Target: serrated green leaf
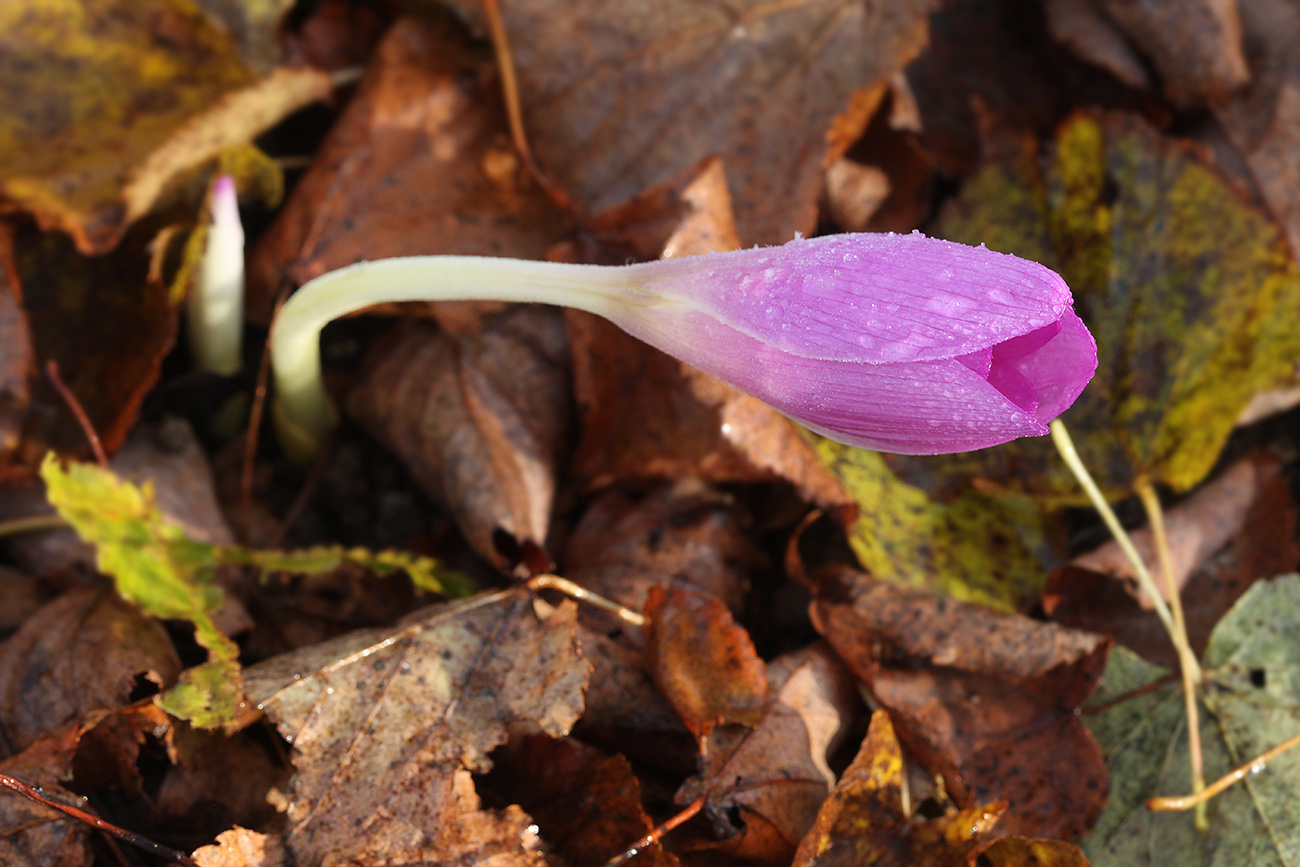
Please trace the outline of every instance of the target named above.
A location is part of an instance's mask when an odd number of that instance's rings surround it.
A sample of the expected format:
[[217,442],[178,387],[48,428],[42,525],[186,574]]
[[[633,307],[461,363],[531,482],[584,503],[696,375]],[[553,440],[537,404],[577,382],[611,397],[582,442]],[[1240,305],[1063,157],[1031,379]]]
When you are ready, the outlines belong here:
[[[1060,128],[1043,177],[1028,162],[987,168],[971,182],[935,228],[940,236],[1033,258],[1059,270],[1075,292],[1077,310],[1099,341],[1099,373],[1065,418],[1087,464],[1096,476],[1127,490],[1139,475],[1185,490],[1199,482],[1211,468],[1242,410],[1254,394],[1292,381],[1300,346],[1300,329],[1294,328],[1294,312],[1300,305],[1300,277],[1283,236],[1263,213],[1187,144],[1166,138],[1134,117],[1077,115]],[[1052,493],[1072,494],[1075,484],[1058,466],[1049,448],[1024,441],[982,454],[953,458],[951,476],[974,473]],[[908,478],[917,460],[894,462]]]
[[156,699],[156,703],[165,711],[175,717],[186,720],[198,728],[216,728],[230,725],[235,721],[243,694],[240,666],[234,660],[217,660],[185,670],[174,687]]
[[232,546],[222,549],[219,554],[223,562],[251,566],[267,572],[289,572],[297,574],[312,574],[330,571],[348,563],[359,566],[382,576],[404,571],[419,589],[453,598],[470,595],[475,590],[472,579],[462,573],[441,566],[437,561],[411,552],[392,550],[373,551],[362,547],[323,546],[291,551],[256,551]]
[[860,506],[858,518],[849,529],[849,540],[863,567],[875,577],[905,586],[924,587],[952,597],[1006,610],[1017,610],[1038,599],[1048,573],[1043,562],[1051,559],[1044,511],[1028,497],[1012,495],[1003,496],[966,489],[949,502],[934,502],[926,492],[897,478],[880,454],[821,439],[815,446],[821,462],[837,476]]
[[[1129,698],[1083,720],[1102,746],[1111,774],[1111,798],[1094,831],[1080,843],[1094,867],[1143,867],[1170,864],[1267,867],[1300,865],[1300,823],[1294,807],[1300,800],[1300,755],[1290,752],[1209,802],[1210,832],[1202,835],[1195,827],[1192,812],[1151,813],[1143,803],[1152,796],[1190,793],[1185,716],[1180,684],[1172,681],[1156,690]],[[1207,683],[1200,727],[1207,780],[1213,780],[1300,731],[1300,619],[1300,576],[1293,575],[1256,583],[1217,625],[1204,658]],[[1117,647],[1092,703],[1102,705],[1125,696],[1168,673]]]

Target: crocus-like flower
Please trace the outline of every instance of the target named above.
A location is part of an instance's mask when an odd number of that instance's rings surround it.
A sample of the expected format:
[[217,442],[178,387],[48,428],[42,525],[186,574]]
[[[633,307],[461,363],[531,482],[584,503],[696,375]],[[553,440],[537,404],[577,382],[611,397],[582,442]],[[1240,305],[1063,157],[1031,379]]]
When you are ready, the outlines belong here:
[[1048,423],[1072,404],[1091,378],[1097,363],[1095,341],[1073,311],[1070,290],[1056,273],[1032,261],[915,234],[838,235],[762,248],[614,267],[585,266],[474,257],[416,257],[363,263],[311,280],[286,304],[273,333],[273,360],[278,388],[277,423],[288,442],[307,452],[332,423],[333,413],[319,382],[319,329],[331,319],[368,304],[395,300],[473,298],[554,303],[584,309],[607,318],[635,336],[755,396],[809,428],[843,443],[897,453],[930,454],[971,450],[1048,432]]

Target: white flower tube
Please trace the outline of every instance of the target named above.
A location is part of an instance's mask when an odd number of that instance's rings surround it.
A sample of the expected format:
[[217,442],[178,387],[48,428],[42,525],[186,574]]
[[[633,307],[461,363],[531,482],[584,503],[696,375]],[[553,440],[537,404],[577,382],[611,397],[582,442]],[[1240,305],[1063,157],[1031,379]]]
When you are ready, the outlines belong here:
[[229,175],[223,175],[216,180],[211,197],[211,223],[208,228],[207,241],[194,286],[187,303],[187,326],[194,362],[200,369],[221,375],[234,375],[242,367],[242,340],[244,320],[244,234],[239,214],[235,183]]

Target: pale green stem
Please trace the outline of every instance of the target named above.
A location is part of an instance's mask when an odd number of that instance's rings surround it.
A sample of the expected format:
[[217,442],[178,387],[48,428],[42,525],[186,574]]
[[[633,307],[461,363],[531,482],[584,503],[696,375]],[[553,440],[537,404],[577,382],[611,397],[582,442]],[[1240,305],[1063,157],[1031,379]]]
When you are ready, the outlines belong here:
[[[1143,560],[1079,456],[1063,422],[1059,418],[1049,424],[1052,438],[1067,465],[1074,474],[1122,550],[1134,567],[1140,585],[1152,601],[1153,606],[1175,645],[1177,645],[1176,629],[1170,611]],[[1200,679],[1199,666],[1195,673],[1198,683]]]
[[[1187,717],[1190,772],[1193,793],[1198,794],[1205,790],[1205,783],[1196,690],[1200,669],[1189,643],[1182,606],[1163,520],[1163,515],[1158,496],[1152,484],[1143,478],[1136,487],[1148,517],[1161,570],[1165,577],[1175,628],[1173,639],[1179,658],[1184,689],[1185,711]],[[1209,826],[1206,804],[1202,802],[1195,807],[1195,823],[1202,832],[1208,832]]]
[[40,515],[0,521],[0,537],[22,534],[24,533],[66,529],[70,526],[62,516],[52,513],[45,515]]
[[320,331],[334,319],[377,304],[408,301],[477,300],[542,303],[573,307],[607,317],[613,308],[627,305],[637,267],[605,267],[470,256],[425,256],[387,259],[361,263],[319,276],[301,287],[281,309],[271,333],[272,362],[276,391],[272,409],[274,422],[287,452],[299,461],[309,461],[318,451],[337,422],[337,412],[325,391],[321,376]]

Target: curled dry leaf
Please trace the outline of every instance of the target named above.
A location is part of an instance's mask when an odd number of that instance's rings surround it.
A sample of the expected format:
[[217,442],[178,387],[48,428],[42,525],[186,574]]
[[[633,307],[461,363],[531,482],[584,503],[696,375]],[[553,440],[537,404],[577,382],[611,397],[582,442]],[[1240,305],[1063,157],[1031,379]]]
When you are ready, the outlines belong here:
[[[142,5],[125,0],[85,0],[53,9],[40,0],[17,0],[6,4],[0,23],[0,78],[25,85],[11,90],[0,132],[0,196],[30,211],[44,227],[66,231],[84,254],[101,254],[115,247],[129,225],[147,213],[177,179],[232,145],[245,143],[291,112],[329,94],[333,86],[328,74],[312,69],[278,70],[260,81],[253,75],[227,32],[195,4],[174,0]],[[263,39],[269,38],[276,22],[269,16],[253,24]],[[259,41],[250,30],[247,45]]]
[[[488,782],[526,810],[537,822],[542,838],[573,867],[599,867],[650,832],[654,826],[642,806],[641,787],[628,760],[619,755],[611,756],[571,738],[554,739],[536,734],[517,744],[511,743]],[[676,867],[680,862],[657,841],[643,848],[631,863],[637,867]]]
[[926,820],[907,812],[904,799],[904,772],[902,752],[887,711],[879,710],[873,715],[868,733],[851,765],[843,774],[795,854],[793,867],[850,867],[863,864],[898,867],[965,867],[988,844],[989,836],[1006,808],[1005,802],[995,802]]
[[[1214,625],[1257,578],[1284,573],[1300,561],[1296,532],[1300,517],[1281,465],[1271,456],[1256,453],[1236,463],[1166,513],[1164,519],[1191,647],[1198,655],[1204,648]],[[1176,654],[1132,572],[1132,566],[1111,541],[1054,573],[1044,594],[1044,608],[1054,620],[1067,626],[1105,633],[1154,662],[1176,669]],[[1149,528],[1141,528],[1129,533],[1162,590],[1167,586],[1158,566]]]
[[[0,798],[0,862],[10,867],[88,867],[92,861],[90,843],[91,827],[60,812],[10,792]],[[71,777],[71,767],[79,736],[79,728],[74,726],[60,730],[33,743],[22,752],[0,763],[0,771],[33,786],[40,786],[48,797],[84,807],[82,800],[59,784]]]
[[570,230],[563,214],[538,190],[512,148],[506,126],[494,66],[456,27],[401,18],[382,41],[359,89],[275,222],[255,248],[249,264],[249,308],[252,318],[268,318],[273,297],[284,284],[297,285],[328,271],[365,259],[426,254],[486,255],[538,259]]
[[[711,154],[723,157],[737,193],[737,222],[743,244],[783,242],[814,229],[822,169],[853,142],[886,87],[887,80],[924,46],[926,17],[938,3],[924,0],[875,6],[832,0],[783,5],[747,0],[726,7],[677,1],[642,7],[594,2],[576,4],[529,0],[501,5],[519,77],[525,123],[540,163],[587,214],[596,215],[685,175]],[[464,15],[479,20],[479,4],[461,1],[455,4]]]
[[195,850],[192,857],[199,867],[281,867],[285,860],[285,848],[278,838],[236,826],[218,835],[215,843]]
[[1009,833],[1069,838],[1090,829],[1106,800],[1107,774],[1100,750],[1076,717],[1076,710],[1093,691],[1106,664],[1108,639],[888,584],[842,566],[824,569],[811,611],[815,625],[896,721],[900,737],[927,768],[942,775],[957,805],[968,808],[997,798],[1011,803],[1001,825]]
[[[808,443],[789,420],[765,404],[633,338],[605,320],[571,309],[566,314],[573,355],[575,391],[583,433],[574,455],[573,469],[589,489],[628,479],[696,477],[714,482],[789,481],[802,497],[841,517],[853,513],[853,501],[834,477],[822,467]],[[656,197],[640,220],[652,224],[671,216],[672,232],[662,246],[640,239],[632,252],[639,258],[672,257],[735,249],[739,246],[726,179],[721,161],[710,160],[678,196]]]
[[480,555],[504,570],[521,564],[534,572],[546,569],[544,550],[561,451],[566,443],[570,416],[563,319],[556,309],[520,305],[490,318],[478,336],[458,336],[414,325],[385,347],[348,398],[348,412],[404,461],[425,493],[447,505],[468,541]]
[[477,596],[417,613],[389,629],[363,631],[269,660],[244,672],[248,694],[294,745],[295,775],[289,812],[289,847],[300,865],[315,867],[327,856],[366,865],[458,861],[492,864],[543,864],[536,837],[523,810],[482,811],[470,772],[489,768],[488,752],[506,740],[507,727],[525,725],[558,737],[566,733],[580,714],[590,669],[575,646],[576,610],[569,602],[541,617],[525,592],[515,590]]
[[724,839],[706,844],[731,856],[767,865],[787,865],[836,780],[827,760],[851,730],[861,710],[854,679],[829,648],[820,644],[778,658],[768,667],[770,700],[755,728],[719,726],[708,739],[702,775],[687,781],[675,797],[679,804],[686,805],[702,794],[706,797],[704,810]]
[[644,607],[647,666],[655,680],[693,734],[702,742],[719,722],[733,722],[753,726],[761,720],[768,689],[766,666],[756,651],[746,630],[735,622],[721,600],[708,594],[657,586],[650,590]]
[[84,720],[91,711],[116,708],[127,703],[140,678],[162,688],[174,683],[180,672],[180,661],[163,627],[105,587],[74,590],[45,605],[23,624],[22,628],[0,646],[0,715],[8,744],[21,750],[49,731]]

